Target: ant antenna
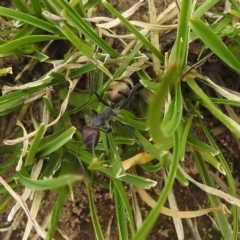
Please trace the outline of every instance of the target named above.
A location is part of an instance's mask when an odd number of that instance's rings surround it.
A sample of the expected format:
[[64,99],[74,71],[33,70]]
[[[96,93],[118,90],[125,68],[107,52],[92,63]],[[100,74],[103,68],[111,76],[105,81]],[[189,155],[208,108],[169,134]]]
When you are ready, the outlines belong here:
[[86,168],[83,163],[79,156],[80,150],[80,146],[81,148],[82,143],[80,143],[77,151],[77,158],[83,171],[85,175],[89,177],[89,173],[88,175]]
[[139,89],[137,88],[144,86],[140,83],[139,83],[135,85],[131,91],[126,99],[123,103],[120,108],[122,109],[127,105],[135,90]]

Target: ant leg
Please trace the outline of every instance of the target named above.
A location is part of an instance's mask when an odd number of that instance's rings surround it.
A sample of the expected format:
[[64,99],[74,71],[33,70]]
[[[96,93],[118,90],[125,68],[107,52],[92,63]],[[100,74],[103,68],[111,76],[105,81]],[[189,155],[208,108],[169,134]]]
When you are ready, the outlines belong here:
[[96,110],[92,109],[92,116],[94,117],[98,115],[98,112]]
[[129,94],[126,100],[125,100],[120,108],[122,109],[126,106],[129,101],[135,90],[142,86],[144,86],[140,83],[139,83],[135,85]]
[[106,135],[107,149],[108,162],[108,166],[109,168],[111,164],[111,160],[109,159],[111,159],[110,152],[110,145],[108,137],[108,133],[111,133],[106,131],[105,133]]
[[[88,150],[92,150],[93,158],[95,161],[96,157],[95,152],[95,148],[98,143],[99,137],[99,130],[94,128],[88,127],[90,126],[85,126],[82,130],[82,140],[84,144]],[[79,145],[77,156],[78,156],[78,160],[85,174],[85,175],[89,177],[89,176],[88,172],[83,163],[79,157],[79,152],[81,144]]]
[[116,119],[115,118],[115,122],[116,122],[127,130],[129,131],[132,136],[138,143],[142,148],[144,151],[145,151],[143,146],[139,140],[139,139],[135,134],[132,129],[133,128],[131,128],[127,125],[123,123]]
[[107,102],[102,99],[102,97],[98,94],[96,90],[94,90],[94,94],[95,94],[99,102],[100,102],[104,105],[108,107],[110,106]]
[[79,156],[80,150],[80,146],[81,148],[82,143],[80,143],[77,151],[77,158],[84,173],[88,178],[90,178],[89,174],[87,170]]
[[96,144],[95,143],[96,139],[96,135],[93,135],[92,148],[92,153],[94,160],[96,158],[95,151]]

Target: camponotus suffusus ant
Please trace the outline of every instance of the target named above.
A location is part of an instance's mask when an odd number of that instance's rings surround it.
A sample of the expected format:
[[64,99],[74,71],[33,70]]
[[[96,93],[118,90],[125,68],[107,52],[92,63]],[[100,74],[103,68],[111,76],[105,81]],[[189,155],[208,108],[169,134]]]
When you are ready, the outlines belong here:
[[[95,90],[94,93],[100,102],[108,108],[99,113],[92,109],[92,114],[93,116],[90,122],[90,126],[84,126],[81,132],[82,134],[82,141],[85,146],[87,150],[92,150],[93,156],[95,159],[95,152],[94,150],[98,143],[100,135],[100,130],[101,130],[109,134],[112,130],[111,126],[108,123],[108,121],[114,121],[124,127],[128,126],[116,119],[116,115],[126,106],[135,90],[141,86],[143,86],[140,83],[134,86],[130,78],[126,77],[114,80],[109,86],[107,92],[107,97],[111,104],[109,104],[101,98]],[[84,167],[80,159],[78,159],[84,171]],[[136,138],[132,130],[128,131]],[[121,107],[117,107],[120,103]]]

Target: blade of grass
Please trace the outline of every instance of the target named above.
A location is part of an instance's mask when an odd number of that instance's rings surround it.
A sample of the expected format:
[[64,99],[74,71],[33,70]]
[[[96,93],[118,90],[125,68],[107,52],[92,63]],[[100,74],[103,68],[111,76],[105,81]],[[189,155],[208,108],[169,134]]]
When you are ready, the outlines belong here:
[[54,26],[49,23],[38,18],[18,11],[14,10],[8,8],[0,7],[0,16],[3,16],[11,18],[17,19],[24,22],[36,27],[44,30],[55,34],[57,35],[62,36],[61,32]]
[[179,26],[177,34],[177,38],[174,45],[173,49],[169,58],[169,61],[165,75],[161,78],[161,83],[158,88],[149,107],[147,118],[150,132],[151,136],[156,143],[160,143],[165,141],[166,137],[159,127],[159,123],[162,119],[162,114],[161,109],[163,109],[165,99],[168,93],[171,88],[180,78],[180,76],[186,64],[186,59],[188,47],[189,29],[189,23],[190,15],[193,10],[193,6],[192,1],[183,1],[179,18]]
[[229,66],[239,73],[240,69],[240,63],[235,57],[233,54],[227,47],[219,37],[207,26],[206,26],[200,19],[196,18],[194,19],[190,19],[191,27],[192,29],[205,44],[220,58]]
[[190,133],[187,139],[188,144],[191,145],[198,150],[205,152],[207,152],[211,154],[213,156],[217,155],[219,152],[219,150],[214,148],[213,147],[208,145],[197,139],[194,135]]
[[182,102],[182,98],[180,81],[177,81],[175,85],[175,93],[174,104],[173,113],[170,120],[169,120],[167,125],[163,128],[162,129],[163,132],[165,136],[171,136],[178,127],[182,118],[182,109],[183,107]]
[[113,169],[113,173],[114,172],[116,177],[119,178],[125,175],[126,174],[123,168],[119,154],[117,150],[117,146],[116,146],[115,142],[111,133],[110,132],[107,136],[109,143],[110,151],[110,155],[111,165]]
[[41,5],[41,1],[39,0],[31,0],[32,7],[36,15],[40,15],[42,11]]
[[72,127],[70,128],[62,134],[50,142],[39,148],[37,154],[38,157],[42,157],[47,155],[55,151],[61,147],[70,140],[75,132],[75,127]]
[[17,9],[23,12],[28,13],[32,13],[32,9],[22,0],[12,0],[13,4],[15,5]]
[[[131,208],[127,194],[125,189],[124,188],[123,184],[118,180],[113,178],[111,179],[113,182],[114,186],[114,190],[116,190],[114,196],[117,192],[119,198],[121,198],[121,202],[120,205],[122,209],[123,209],[123,205],[127,214],[127,218],[129,222],[130,226],[130,228],[132,236],[134,235],[135,231],[135,225],[133,216]],[[119,206],[118,204],[114,204],[117,206]],[[122,237],[124,238],[122,239],[128,239],[126,238]]]
[[72,42],[77,48],[79,50],[86,56],[90,57],[91,58],[93,57],[94,51],[93,47],[92,47],[88,45],[71,31],[70,28],[68,28],[66,24],[62,22],[60,25],[60,29],[64,35],[68,38],[68,40]]
[[12,50],[28,44],[31,44],[36,42],[40,42],[54,40],[61,40],[66,39],[61,37],[56,36],[46,35],[33,35],[31,36],[24,36],[24,37],[13,40],[10,41],[5,44],[1,45],[0,44],[0,48],[1,54],[8,52]]
[[191,126],[192,125],[193,115],[190,115],[188,119],[186,124],[185,124],[183,133],[181,142],[180,153],[180,160],[184,160],[185,156],[185,152],[187,140]]
[[43,135],[45,132],[45,124],[42,123],[39,127],[35,136],[32,142],[28,153],[25,161],[25,167],[33,164],[34,159],[36,152],[37,152],[40,141],[42,139]]
[[[236,188],[235,182],[231,171],[227,162],[213,139],[210,133],[207,129],[201,118],[199,120],[202,128],[206,136],[213,147],[219,150],[219,152],[218,157],[225,172],[226,172],[226,176],[227,180],[230,190],[230,194],[235,197],[237,197]],[[233,223],[233,239],[237,239],[238,233],[238,229],[239,227],[238,222],[239,216],[238,207],[233,205],[232,207]]]
[[95,235],[99,240],[104,240],[104,238],[101,227],[99,222],[97,213],[92,193],[92,185],[89,180],[86,179],[85,182],[87,188],[87,192],[88,196],[89,204],[91,215],[91,217],[94,229]]
[[[220,230],[224,239],[233,239],[232,236],[232,230],[230,225],[224,213],[220,212],[214,212],[214,215],[217,222]],[[196,162],[199,173],[204,184],[205,184],[211,187],[215,187],[214,186],[208,172],[207,168],[204,163],[199,153],[193,153],[193,155],[195,162]],[[215,207],[220,205],[221,203],[217,197],[209,194],[207,194],[212,207]]]
[[48,229],[47,236],[46,235],[46,240],[52,240],[54,237],[56,230],[60,215],[62,209],[68,197],[69,193],[69,189],[66,185],[65,187],[62,187],[59,195],[54,205],[54,206],[51,219],[51,223]]
[[186,81],[190,88],[200,97],[204,104],[214,116],[226,126],[229,130],[233,132],[239,137],[240,137],[240,126],[233,120],[224,114],[217,108],[214,105],[203,91],[197,84],[194,79],[189,78],[187,81]]
[[118,224],[119,239],[122,240],[126,240],[130,239],[128,237],[127,222],[125,210],[124,205],[122,201],[122,199],[117,189],[113,188],[114,192],[114,199],[116,208],[117,226]]
[[218,0],[212,0],[210,1],[204,1],[196,10],[193,14],[193,17],[197,17],[200,18],[211,8],[217,3],[220,1]]
[[65,19],[80,32],[86,36],[89,40],[98,46],[111,56],[114,57],[119,57],[120,55],[114,50],[99,36],[96,33],[84,19],[69,5],[69,3],[63,0],[55,1],[51,1],[49,0],[48,2],[53,8],[55,10],[58,12],[59,16],[64,16]]
[[169,192],[174,182],[179,160],[180,152],[180,138],[178,130],[176,130],[174,134],[174,138],[173,155],[172,163],[170,168],[167,180],[159,198],[156,205],[150,212],[147,217],[144,221],[141,227],[136,234],[132,237],[133,240],[144,239],[147,237],[153,226],[159,216],[159,213],[167,198]]
[[105,7],[114,15],[121,20],[121,21],[137,38],[138,39],[158,58],[161,62],[164,62],[164,56],[152,45],[150,41],[139,32],[133,25],[128,22],[128,20],[123,17],[115,8],[110,5],[107,1],[103,0],[102,2]]
[[58,188],[71,184],[76,181],[82,180],[83,178],[83,177],[76,175],[71,174],[63,175],[57,178],[48,179],[40,180],[35,180],[26,177],[19,172],[17,174],[20,182],[26,187],[30,189],[37,190],[46,190]]

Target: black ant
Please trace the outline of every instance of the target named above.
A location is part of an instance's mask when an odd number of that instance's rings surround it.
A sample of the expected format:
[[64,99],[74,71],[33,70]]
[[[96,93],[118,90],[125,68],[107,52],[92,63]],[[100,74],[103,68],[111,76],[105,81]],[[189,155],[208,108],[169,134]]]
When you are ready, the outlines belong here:
[[[82,140],[87,150],[92,150],[94,159],[95,157],[95,148],[98,143],[100,134],[100,130],[101,130],[109,134],[112,130],[111,126],[108,123],[108,121],[115,121],[123,127],[127,127],[128,126],[121,122],[116,119],[116,115],[126,106],[135,90],[141,86],[143,86],[140,83],[134,86],[132,82],[129,78],[125,77],[123,78],[114,80],[109,86],[107,92],[107,97],[111,104],[109,104],[101,98],[99,94],[95,90],[94,93],[99,101],[107,107],[105,110],[98,114],[95,110],[92,110],[92,114],[93,116],[90,123],[90,126],[84,126],[81,132],[82,134]],[[84,171],[84,166],[79,158],[79,161]],[[130,132],[135,138],[137,138],[132,131],[131,129]],[[121,102],[121,106],[116,108]]]

